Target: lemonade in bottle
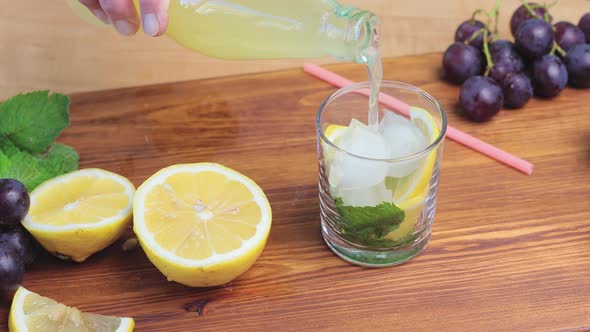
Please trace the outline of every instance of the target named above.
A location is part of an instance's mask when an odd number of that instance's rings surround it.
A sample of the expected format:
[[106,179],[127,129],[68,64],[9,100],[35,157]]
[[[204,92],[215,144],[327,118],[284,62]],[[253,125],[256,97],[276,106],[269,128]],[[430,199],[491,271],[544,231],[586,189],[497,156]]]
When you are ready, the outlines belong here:
[[[225,59],[274,59],[297,58],[317,58],[328,56],[344,61],[366,63],[366,50],[370,45],[379,24],[378,18],[370,12],[351,7],[343,6],[332,0],[171,0],[169,10],[169,24],[166,35],[185,47],[192,49],[208,56]],[[76,0],[67,0],[79,16],[87,18],[91,17],[87,10]],[[134,0],[137,7],[139,0]]]

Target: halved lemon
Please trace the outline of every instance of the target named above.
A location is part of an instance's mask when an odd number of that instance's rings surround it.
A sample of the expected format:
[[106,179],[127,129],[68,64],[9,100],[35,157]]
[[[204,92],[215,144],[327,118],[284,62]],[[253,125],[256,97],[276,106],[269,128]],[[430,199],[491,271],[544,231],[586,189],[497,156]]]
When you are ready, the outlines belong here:
[[[437,151],[436,149],[428,153],[430,154],[422,161],[420,167],[409,175],[405,177],[395,180],[395,190],[393,200],[396,204],[403,202],[408,199],[419,196],[424,196],[428,188],[436,161]],[[437,124],[429,112],[420,108],[412,107],[410,111],[410,119],[413,124],[420,129],[425,136],[428,145],[432,144],[436,139],[440,133]]]
[[24,226],[48,252],[63,258],[70,258],[75,261],[82,262],[91,255],[107,247],[120,237],[131,220],[132,202],[135,189],[132,183],[120,175],[101,169],[82,169],[54,178],[45,182],[34,190],[30,195],[31,207],[28,214],[23,222]]
[[134,201],[134,230],[142,247],[150,260],[169,280],[195,287],[222,285],[234,279],[249,269],[257,259],[265,246],[271,225],[271,208],[263,191],[256,183],[241,173],[218,164],[210,163],[195,163],[170,166],[161,170],[149,178],[138,188]]
[[116,332],[133,331],[134,327],[134,320],[131,318],[108,316],[82,312],[76,308],[67,306],[48,298],[29,291],[23,287],[19,287],[14,296],[9,315],[9,332],[36,332],[40,331],[47,332],[76,332],[80,331],[95,332]]

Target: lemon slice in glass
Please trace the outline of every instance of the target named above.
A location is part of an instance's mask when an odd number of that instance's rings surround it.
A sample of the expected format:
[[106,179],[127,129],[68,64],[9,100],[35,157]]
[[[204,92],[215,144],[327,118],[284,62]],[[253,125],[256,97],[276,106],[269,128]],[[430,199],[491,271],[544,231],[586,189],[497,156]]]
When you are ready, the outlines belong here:
[[195,287],[222,285],[241,275],[253,265],[263,250],[271,227],[271,208],[263,191],[256,183],[240,173],[218,164],[208,163],[196,163],[170,166],[161,170],[149,178],[138,188],[134,201],[134,230],[142,247],[150,260],[169,280]]
[[67,306],[48,298],[29,291],[23,287],[19,287],[14,296],[9,316],[9,331],[12,332],[77,332],[81,331],[92,332],[118,332],[133,331],[134,327],[134,320],[130,318],[107,316],[90,313],[82,312],[76,308]]
[[[424,196],[428,188],[435,164],[436,160],[436,149],[427,154],[420,163],[420,166],[413,172],[405,177],[394,179],[389,179],[388,187],[394,188],[393,202],[397,204],[401,203],[410,198],[420,196]],[[410,117],[411,121],[416,127],[420,129],[427,139],[429,145],[435,141],[440,132],[436,123],[428,111],[413,106],[410,111]]]

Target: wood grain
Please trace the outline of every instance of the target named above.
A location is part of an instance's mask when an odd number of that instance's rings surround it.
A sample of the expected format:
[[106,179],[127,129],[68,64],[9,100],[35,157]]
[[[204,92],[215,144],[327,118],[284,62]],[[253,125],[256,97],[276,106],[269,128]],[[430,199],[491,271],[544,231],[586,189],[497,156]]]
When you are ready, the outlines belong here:
[[[112,29],[102,28],[87,24],[74,15],[63,0],[29,0],[25,1],[4,1],[0,15],[0,99],[4,99],[14,94],[35,89],[50,89],[67,93],[197,79],[266,71],[282,68],[301,67],[302,60],[250,61],[225,61],[208,58],[183,48],[166,38],[152,38],[141,35],[131,38],[119,37]],[[452,41],[456,27],[478,8],[492,8],[494,0],[431,0],[409,1],[373,0],[343,0],[339,2],[372,11],[381,17],[383,24],[383,49],[385,57],[444,51]],[[590,11],[590,3],[585,0],[567,0],[560,3],[551,10],[556,20],[568,20],[576,23],[584,12]],[[511,14],[521,0],[503,0],[500,28],[503,37],[509,36],[508,22]],[[317,59],[318,63],[335,62],[331,59]]]
[[[333,255],[322,241],[320,230],[314,126],[314,116],[320,102],[335,89],[297,69],[259,74],[72,95],[72,124],[59,140],[76,147],[81,154],[83,167],[100,167],[125,175],[137,185],[159,169],[170,164],[209,161],[235,168],[254,179],[269,196],[274,218],[269,241],[260,259],[249,271],[225,287],[194,289],[166,281],[140,250],[123,253],[121,245],[130,232],[116,244],[79,265],[43,255],[26,274],[23,286],[44,295],[91,312],[135,317],[138,331],[565,331],[590,330],[590,115],[587,111],[590,95],[588,91],[568,89],[553,101],[534,100],[520,111],[504,111],[487,124],[465,122],[455,109],[458,88],[438,81],[440,53],[423,56],[389,59],[384,62],[385,79],[397,79],[419,86],[433,95],[447,110],[452,125],[536,163],[535,173],[528,177],[448,140],[445,144],[437,212],[432,240],[424,253],[405,265],[382,269],[368,269],[349,265]],[[364,68],[356,65],[336,65],[329,68],[354,80],[366,80]],[[6,326],[7,303],[0,308],[0,326]]]

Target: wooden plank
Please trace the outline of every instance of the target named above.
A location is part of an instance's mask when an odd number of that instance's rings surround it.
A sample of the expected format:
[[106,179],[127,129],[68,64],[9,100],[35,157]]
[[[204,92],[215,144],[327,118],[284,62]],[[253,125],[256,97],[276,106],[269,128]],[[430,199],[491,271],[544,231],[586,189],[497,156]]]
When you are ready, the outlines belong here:
[[[368,269],[349,265],[332,254],[321,239],[318,202],[314,118],[318,105],[334,88],[295,69],[268,73],[80,94],[72,96],[72,124],[59,139],[80,151],[83,167],[100,167],[125,175],[137,185],[159,169],[171,164],[206,161],[221,163],[247,174],[265,190],[272,206],[274,219],[269,241],[260,259],[249,271],[225,287],[194,289],[166,281],[140,250],[122,253],[121,243],[133,233],[79,265],[43,255],[26,273],[24,287],[44,295],[91,312],[135,317],[138,331],[240,330],[263,331],[575,331],[590,329],[590,171],[590,114],[586,110],[590,97],[588,91],[569,89],[552,101],[534,100],[523,110],[502,112],[488,124],[466,122],[456,111],[458,88],[439,81],[437,72],[441,54],[426,55],[385,60],[385,79],[398,79],[421,87],[437,98],[447,110],[450,124],[536,163],[535,174],[526,176],[450,141],[445,142],[438,208],[431,242],[424,253],[405,265],[382,269]],[[356,81],[367,78],[363,67],[341,64],[329,68]],[[6,326],[7,304],[0,308],[0,326]]]

